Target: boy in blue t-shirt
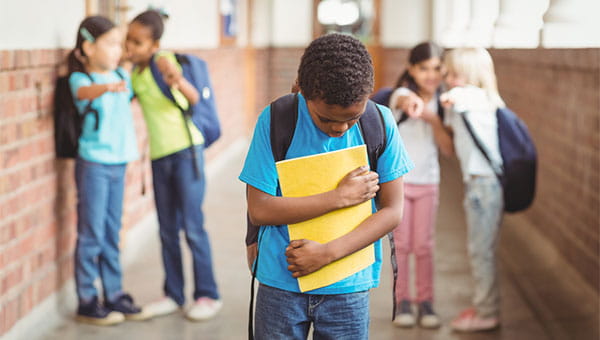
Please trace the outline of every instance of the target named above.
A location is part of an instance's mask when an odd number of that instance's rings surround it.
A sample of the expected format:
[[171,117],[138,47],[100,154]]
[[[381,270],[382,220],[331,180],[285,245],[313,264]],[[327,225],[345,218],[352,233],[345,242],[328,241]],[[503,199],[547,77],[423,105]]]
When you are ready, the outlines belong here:
[[[305,197],[281,197],[278,188],[278,178],[270,143],[270,108],[266,108],[259,117],[240,179],[247,184],[248,213],[254,225],[261,225],[257,277],[260,282],[255,315],[255,339],[306,339],[312,323],[314,338],[340,338],[367,339],[369,320],[369,289],[378,286],[381,266],[381,238],[399,224],[402,218],[403,192],[402,176],[414,166],[405,151],[390,110],[381,106],[386,132],[386,148],[378,160],[376,173],[362,167],[351,171],[333,191]],[[357,121],[364,112],[369,95],[373,89],[373,68],[370,56],[362,43],[349,35],[329,34],[314,40],[305,51],[298,70],[298,117],[293,138],[286,155],[287,159],[333,151],[364,144]],[[349,233],[324,245],[310,240],[289,240],[287,225],[307,220],[341,208],[352,206],[373,199],[378,191],[380,209]],[[359,272],[328,286],[303,293],[299,290],[297,278],[311,273],[332,262],[355,252],[371,244],[375,244],[375,263]]]

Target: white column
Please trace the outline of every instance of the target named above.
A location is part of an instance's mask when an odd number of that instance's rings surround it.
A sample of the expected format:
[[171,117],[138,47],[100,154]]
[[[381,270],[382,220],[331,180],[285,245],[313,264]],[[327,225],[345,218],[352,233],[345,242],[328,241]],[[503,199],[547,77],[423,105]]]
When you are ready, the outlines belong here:
[[493,46],[497,48],[536,48],[539,44],[539,36],[543,23],[542,16],[548,6],[548,0],[501,0],[500,5],[500,13],[494,30],[493,39]]
[[586,47],[600,47],[600,19],[597,18],[600,13],[600,0],[550,0],[550,6],[544,17],[544,24],[542,32],[542,45],[547,48],[567,47],[571,48]]
[[419,43],[431,39],[431,15],[431,8],[428,1],[401,0],[382,0],[381,7],[380,33],[381,43],[384,47],[405,47],[410,48]]
[[495,23],[499,13],[499,0],[471,0],[470,21],[465,36],[466,44],[471,46],[491,47]]
[[448,4],[445,6],[446,18],[446,24],[440,33],[439,40],[440,44],[446,47],[459,47],[465,45],[465,35],[470,20],[470,0],[449,0]]

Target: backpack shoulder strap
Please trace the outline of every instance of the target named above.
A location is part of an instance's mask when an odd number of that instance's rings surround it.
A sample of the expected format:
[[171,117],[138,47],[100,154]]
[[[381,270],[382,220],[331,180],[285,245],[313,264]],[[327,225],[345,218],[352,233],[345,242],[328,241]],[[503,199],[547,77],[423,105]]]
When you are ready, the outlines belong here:
[[298,114],[298,95],[292,93],[279,98],[274,101],[270,104],[270,138],[272,151],[275,162],[283,160],[291,143],[295,130]]
[[369,100],[367,104],[365,112],[359,120],[359,126],[364,140],[367,147],[367,151],[370,165],[372,171],[377,171],[377,161],[383,152],[385,151],[387,139],[383,117],[381,111],[373,101]]
[[160,71],[159,70],[155,60],[155,56],[154,54],[150,60],[149,66],[153,77],[153,78],[163,94],[164,95],[170,100],[176,104],[177,106],[177,103],[171,92],[170,88],[169,87],[164,80]]

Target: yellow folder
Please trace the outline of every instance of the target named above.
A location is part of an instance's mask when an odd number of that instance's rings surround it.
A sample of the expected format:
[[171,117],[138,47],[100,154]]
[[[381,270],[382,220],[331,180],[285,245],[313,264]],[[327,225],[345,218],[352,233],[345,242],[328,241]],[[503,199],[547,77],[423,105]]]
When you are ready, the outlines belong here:
[[[322,193],[335,189],[346,174],[360,166],[368,164],[367,154],[365,145],[353,147],[325,153],[285,160],[276,163],[282,194],[287,197],[302,197]],[[290,224],[288,228],[290,240],[301,239],[307,239],[322,243],[338,238],[354,229],[373,213],[370,200],[358,205],[334,211],[316,218],[295,224]],[[332,263],[311,274],[298,278],[299,290],[304,292],[327,286],[347,277],[369,266],[374,263],[374,245],[370,246]]]

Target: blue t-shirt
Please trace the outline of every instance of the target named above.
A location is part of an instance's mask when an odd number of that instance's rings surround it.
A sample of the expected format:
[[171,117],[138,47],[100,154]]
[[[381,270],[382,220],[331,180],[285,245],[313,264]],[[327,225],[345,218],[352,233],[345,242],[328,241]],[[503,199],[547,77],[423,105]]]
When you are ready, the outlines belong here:
[[[278,177],[270,143],[270,107],[267,107],[258,118],[253,137],[245,162],[244,167],[239,177],[241,181],[273,196],[281,196],[278,187]],[[288,159],[328,152],[364,144],[360,128],[357,123],[341,137],[330,137],[315,125],[308,111],[305,99],[299,94],[298,99],[298,118],[294,135],[286,155]],[[260,282],[266,285],[293,292],[300,292],[297,281],[287,268],[285,249],[290,242],[287,225],[282,226],[262,226],[259,238],[259,253],[257,277]],[[405,174],[414,167],[405,150],[392,115],[388,108],[379,105],[384,117],[387,139],[386,149],[379,158],[377,168],[380,183],[392,181]],[[375,263],[355,274],[331,285],[310,291],[310,294],[339,294],[363,291],[378,286],[381,268],[381,240],[375,241]]]
[[[118,71],[124,76],[127,84],[127,92],[106,92],[93,100],[92,107],[98,111],[99,123],[98,130],[95,130],[96,118],[93,113],[87,114],[84,120],[81,135],[79,139],[79,156],[85,160],[105,164],[122,164],[138,159],[137,143],[132,113],[130,103],[133,94],[130,77],[121,67]],[[70,88],[77,108],[80,113],[84,112],[89,100],[77,100],[77,92],[80,87],[92,85],[88,76],[79,72],[73,72],[69,79]],[[94,84],[101,84],[119,82],[123,79],[114,71],[105,74],[95,73],[90,74]]]

